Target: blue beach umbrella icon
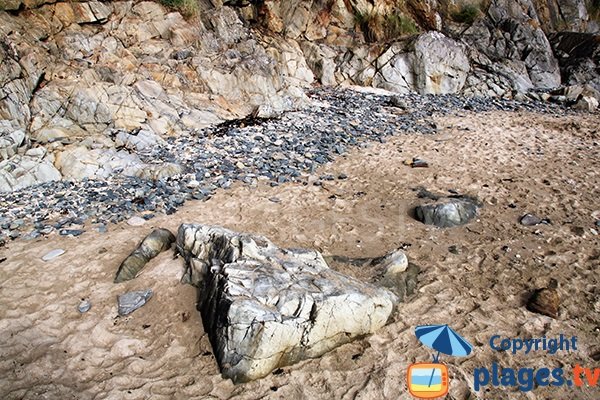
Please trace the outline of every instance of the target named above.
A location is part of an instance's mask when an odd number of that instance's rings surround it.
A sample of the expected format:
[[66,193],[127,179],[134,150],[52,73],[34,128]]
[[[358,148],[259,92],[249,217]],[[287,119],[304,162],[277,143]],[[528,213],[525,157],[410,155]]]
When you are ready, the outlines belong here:
[[[471,353],[472,349],[472,345],[469,343],[451,328],[447,324],[442,325],[432,325],[416,326],[415,333],[419,341],[425,345],[437,351],[437,355],[434,358],[434,363],[437,363],[439,358],[440,353],[455,356],[464,357]],[[430,387],[433,377],[433,372],[429,384]]]

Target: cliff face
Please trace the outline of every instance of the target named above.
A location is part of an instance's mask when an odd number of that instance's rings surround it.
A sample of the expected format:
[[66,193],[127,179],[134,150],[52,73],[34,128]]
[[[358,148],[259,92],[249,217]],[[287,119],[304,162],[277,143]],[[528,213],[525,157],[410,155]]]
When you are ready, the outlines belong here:
[[[562,84],[558,61],[546,33],[563,28],[581,32],[597,30],[597,2],[522,0],[465,1],[269,0],[262,1],[228,0],[225,6],[221,0],[192,1],[188,18],[155,2],[114,1],[56,2],[41,0],[0,0],[0,29],[0,190],[5,191],[49,180],[105,177],[115,172],[154,179],[182,172],[176,165],[150,165],[141,161],[136,152],[168,137],[247,115],[272,116],[283,110],[301,107],[305,100],[304,90],[314,84],[332,85],[351,84],[377,87],[400,93],[458,93],[509,97],[535,89],[550,89]],[[598,84],[593,56],[587,68],[564,75],[568,82]],[[567,56],[560,63],[575,71]]]

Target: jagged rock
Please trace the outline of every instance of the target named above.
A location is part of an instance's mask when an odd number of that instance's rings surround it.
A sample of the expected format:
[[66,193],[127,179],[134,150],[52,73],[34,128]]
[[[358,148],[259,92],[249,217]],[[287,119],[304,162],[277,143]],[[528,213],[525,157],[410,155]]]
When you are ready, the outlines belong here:
[[335,74],[337,66],[335,60],[337,53],[334,49],[324,44],[318,44],[304,40],[301,44],[303,53],[306,59],[307,64],[313,72],[316,79],[323,85],[336,85],[336,79]]
[[[521,67],[513,68],[519,64],[526,68],[529,79],[536,88],[550,89],[560,86],[561,82],[560,69],[549,42],[542,29],[531,0],[522,0],[517,2],[513,0],[493,0],[487,12],[486,18],[478,20],[463,33],[463,40],[472,45],[494,63],[505,63],[505,60],[510,60],[513,67],[504,71],[510,81],[517,82],[519,78],[518,73]],[[483,66],[488,69],[488,65]]]
[[113,282],[118,283],[133,279],[141,271],[148,261],[155,257],[162,252],[170,248],[175,239],[174,235],[169,230],[160,228],[155,230],[147,236],[138,246],[120,265]]
[[199,286],[199,308],[216,357],[224,376],[238,383],[263,377],[276,368],[320,355],[357,337],[371,333],[384,325],[392,312],[395,296],[386,290],[353,279],[330,269],[317,251],[280,249],[263,237],[235,233],[218,227],[183,224],[179,229],[176,246],[186,261],[186,280]]
[[541,26],[547,33],[560,31],[581,32],[591,32],[598,29],[598,24],[590,18],[590,14],[587,9],[585,0],[533,0],[538,15],[541,22]]
[[155,134],[149,131],[145,130],[141,130],[135,134],[131,134],[122,131],[117,134],[115,140],[115,145],[118,147],[123,147],[130,150],[135,151],[141,151],[145,149],[151,148],[158,144],[164,144],[164,140]]
[[75,17],[76,22],[80,24],[87,23],[99,23],[106,22],[112,11],[110,7],[98,1],[91,1],[89,2],[74,3],[70,6],[72,6]]
[[[572,85],[585,85],[586,87],[594,89],[596,95],[600,88],[600,34],[595,34],[568,32],[561,32],[548,35],[550,41],[559,61],[563,75],[565,79],[565,84]],[[598,100],[600,101],[599,97],[593,96]],[[585,93],[589,96],[592,93]]]
[[134,175],[143,179],[154,180],[159,180],[167,178],[173,176],[181,174],[183,170],[182,166],[175,163],[163,162],[159,164],[144,164],[142,169],[137,169]]
[[377,72],[374,78],[373,86],[398,93],[408,93],[416,90],[415,67],[416,60],[415,53],[406,51],[405,46],[393,45],[377,59]]
[[36,149],[31,149],[36,151],[31,152],[22,156],[16,155],[7,160],[0,162],[0,192],[6,192],[20,189],[32,185],[61,179],[61,174],[53,165],[51,157],[44,157],[45,149],[39,149],[43,151],[42,155],[38,154]]
[[423,34],[418,38],[415,44],[415,60],[414,67],[416,78],[416,87],[420,94],[440,94],[455,93],[460,91],[464,85],[470,68],[470,64],[462,45],[452,39],[445,37],[442,33],[433,31]]
[[148,300],[152,297],[153,293],[151,289],[147,289],[142,291],[134,291],[123,294],[118,296],[118,314],[121,316],[125,316],[133,312],[141,307],[146,304]]
[[394,277],[405,271],[408,267],[408,259],[406,255],[402,250],[399,249],[391,253],[386,256],[380,261],[379,266],[384,272],[384,277]]
[[15,155],[19,148],[27,144],[26,135],[24,131],[19,129],[15,129],[9,121],[4,121],[0,120],[0,160],[6,160]]
[[436,203],[417,206],[415,209],[417,219],[425,224],[438,226],[443,228],[463,225],[467,223],[477,215],[477,205],[475,201],[467,198],[449,198]]
[[580,100],[574,105],[574,108],[585,111],[592,112],[593,112],[598,108],[599,104],[598,100],[596,98],[588,96],[582,96]]

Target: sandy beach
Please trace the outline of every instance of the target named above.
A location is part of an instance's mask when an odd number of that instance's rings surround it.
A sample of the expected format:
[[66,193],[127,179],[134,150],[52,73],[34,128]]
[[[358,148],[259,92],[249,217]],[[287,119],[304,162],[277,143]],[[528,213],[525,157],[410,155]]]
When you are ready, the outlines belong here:
[[[597,114],[571,113],[561,116],[520,112],[465,113],[434,118],[439,133],[432,135],[398,133],[384,142],[354,148],[316,171],[304,183],[251,186],[236,182],[230,190],[219,190],[207,201],[188,201],[175,215],[159,215],[137,228],[124,223],[108,226],[108,233],[89,231],[78,237],[51,236],[39,239],[11,241],[0,249],[0,383],[1,399],[410,399],[405,374],[410,363],[430,361],[432,353],[417,341],[413,328],[425,324],[449,324],[475,346],[471,355],[465,358],[441,357],[449,367],[450,383],[449,399],[599,399],[600,387],[538,387],[528,392],[489,385],[478,392],[473,391],[474,369],[493,365],[515,368],[564,368],[568,377],[573,366],[597,367],[600,348],[600,240],[596,223],[600,218],[600,119]],[[422,268],[416,293],[399,304],[388,324],[375,334],[335,349],[322,357],[283,368],[265,378],[238,386],[221,377],[196,307],[196,288],[180,283],[184,262],[168,250],[152,260],[135,280],[119,284],[112,283],[119,264],[155,226],[175,230],[183,222],[198,222],[266,236],[279,246],[315,248],[326,256],[377,257],[403,246],[410,261]],[[449,190],[478,197],[483,204],[475,221],[461,227],[442,229],[420,223],[411,216],[420,186],[434,193],[449,194]],[[571,352],[515,354],[491,350],[489,340],[494,335],[510,338],[557,337],[561,335],[577,337],[578,349]],[[558,280],[559,316],[555,319],[528,311],[524,305],[533,290],[547,286],[551,278]],[[155,295],[145,306],[126,317],[117,316],[116,295],[150,287]],[[331,266],[364,281],[377,283],[376,271],[339,264]],[[537,226],[521,226],[518,219],[529,212],[551,221]],[[429,168],[412,168],[403,162],[417,157],[428,161]],[[66,253],[46,263],[40,257],[58,247]],[[90,299],[91,310],[81,315],[76,308],[83,299]],[[336,178],[319,186],[313,184],[324,173]]]

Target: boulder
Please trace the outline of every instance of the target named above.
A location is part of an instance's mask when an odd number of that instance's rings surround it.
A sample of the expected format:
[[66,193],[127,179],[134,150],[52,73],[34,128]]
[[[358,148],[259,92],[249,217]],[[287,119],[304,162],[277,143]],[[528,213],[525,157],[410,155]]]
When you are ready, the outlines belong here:
[[585,111],[592,112],[593,112],[598,108],[599,104],[598,100],[596,98],[589,96],[582,96],[580,100],[578,100],[574,107],[574,108]]
[[147,149],[151,149],[158,144],[165,144],[164,140],[152,132],[145,130],[141,130],[135,133],[130,133],[122,131],[117,134],[115,140],[116,147],[123,147],[131,151],[142,151]]
[[236,382],[243,382],[263,377],[276,368],[321,355],[340,345],[373,332],[385,325],[392,312],[396,298],[391,292],[359,281],[330,269],[318,251],[278,248],[266,238],[233,232],[222,228],[193,224],[182,224],[177,234],[177,248],[186,261],[185,280],[199,286],[199,306],[205,329],[211,341],[216,359],[224,376]]
[[56,169],[52,163],[52,158],[45,156],[45,149],[37,148],[39,149],[32,149],[24,155],[16,155],[6,160],[0,162],[0,192],[6,192],[21,189],[33,185],[46,182],[60,180],[61,176],[60,172]]
[[431,204],[420,205],[415,208],[415,212],[417,219],[425,224],[432,225],[443,228],[458,226],[466,224],[476,216],[478,207],[476,202],[467,198],[451,198],[449,199],[444,199],[438,202]]
[[64,150],[57,153],[55,164],[65,178],[78,180],[86,178],[106,178],[114,173],[119,173],[124,175],[133,176],[142,175],[150,172],[144,170],[145,166],[137,156],[122,150],[118,151],[110,148],[96,148],[90,149],[82,145],[67,146]]
[[600,90],[600,34],[595,34],[568,32],[553,33],[548,36],[559,62],[566,85],[582,85],[592,87],[596,92]]
[[373,86],[397,93],[408,93],[416,90],[415,67],[416,60],[414,52],[405,51],[403,46],[393,45],[377,59],[377,72],[374,77]]
[[470,69],[470,65],[469,60],[462,45],[454,40],[446,37],[440,32],[433,31],[420,35],[415,44],[415,60],[414,67],[416,78],[416,86],[419,93],[424,94],[441,94],[456,93],[460,91],[463,87]]

